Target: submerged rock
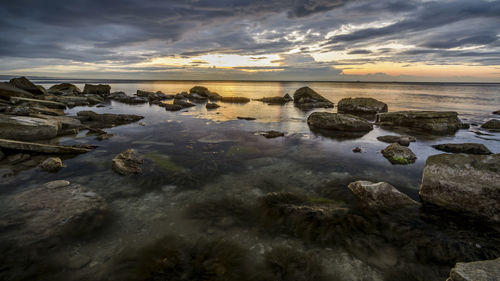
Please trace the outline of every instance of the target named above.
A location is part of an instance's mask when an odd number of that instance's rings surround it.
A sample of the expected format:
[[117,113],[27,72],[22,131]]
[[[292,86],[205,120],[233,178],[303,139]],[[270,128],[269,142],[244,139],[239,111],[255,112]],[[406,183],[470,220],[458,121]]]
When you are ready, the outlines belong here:
[[141,165],[143,161],[138,155],[134,149],[129,149],[115,156],[112,161],[112,169],[116,172],[122,175],[138,174],[142,173]]
[[180,105],[176,104],[162,103],[161,103],[158,105],[165,108],[165,110],[170,111],[178,111],[183,109],[184,107]]
[[445,281],[495,281],[500,280],[500,258],[496,258],[498,259],[464,263],[462,262],[456,263],[455,267],[451,269],[449,278]]
[[145,117],[137,115],[121,114],[107,114],[109,113],[99,114],[92,111],[81,111],[77,113],[77,114],[82,122],[87,124],[90,123],[92,124],[91,127],[96,128],[103,128],[110,127],[132,123],[140,120]]
[[247,120],[251,121],[252,120],[256,120],[256,118],[254,117],[246,117],[238,116],[237,119],[243,120]]
[[348,189],[364,204],[370,207],[379,208],[392,208],[396,207],[419,206],[418,202],[415,201],[406,195],[397,190],[395,187],[385,182],[381,182],[375,183],[368,181],[356,181],[348,185]]
[[33,152],[49,154],[80,154],[89,152],[93,149],[89,147],[71,146],[54,145],[28,142],[17,141],[8,139],[0,139],[0,147],[6,149],[16,150],[21,151]]
[[28,141],[46,139],[50,139],[56,137],[61,127],[61,122],[39,118],[20,116],[12,116],[0,115],[0,138],[23,141]]
[[283,137],[284,135],[284,133],[282,132],[271,130],[270,131],[262,132],[261,135],[267,138],[272,138]]
[[453,144],[449,143],[451,144],[443,144],[433,145],[432,147],[438,150],[439,150],[451,153],[459,153],[474,154],[478,154],[483,155],[492,154],[492,153],[485,145],[477,143],[463,143]]
[[423,174],[422,182],[419,193],[421,198],[424,202],[433,204],[452,211],[459,212],[464,212],[470,215],[498,223],[500,222],[500,154],[488,155],[452,154],[441,154],[431,156],[427,159]]
[[316,92],[312,89],[308,87],[303,87],[297,90],[296,90],[293,96],[294,104],[297,108],[298,107],[306,109],[311,108],[333,108],[334,104]]
[[216,103],[207,103],[206,106],[207,109],[215,109],[221,107]]
[[51,172],[56,172],[63,168],[64,166],[60,158],[56,157],[51,157],[42,162],[39,166],[40,169],[44,171]]
[[367,132],[373,129],[373,127],[371,123],[364,119],[359,117],[347,114],[334,113],[324,112],[314,112],[308,117],[307,122],[309,126],[314,128],[330,130],[337,131],[360,132]]
[[281,96],[270,97],[266,97],[258,99],[254,99],[257,101],[261,101],[265,103],[272,104],[284,104],[292,100],[293,100],[287,93],[288,97],[286,96],[281,97]]
[[8,83],[3,82],[5,83],[0,83],[0,97],[4,99],[9,99],[12,97],[16,97],[33,98],[33,94],[24,90],[15,87]]
[[53,86],[48,89],[48,93],[53,95],[72,96],[78,96],[82,95],[82,93],[80,89],[76,86],[72,84],[68,83],[61,83],[63,84],[58,84]]
[[414,163],[417,158],[415,154],[408,148],[400,145],[397,143],[393,143],[381,151],[384,157],[388,159],[392,164],[409,164]]
[[41,95],[45,94],[45,91],[44,91],[34,84],[29,80],[25,77],[21,77],[17,78],[14,78],[9,81],[9,85],[10,84],[15,87],[26,91],[31,93],[35,95]]
[[384,103],[372,98],[344,98],[338,102],[337,108],[339,112],[353,113],[368,114],[372,114],[384,112],[387,112],[388,110],[387,104]]
[[409,146],[410,142],[414,142],[417,140],[414,137],[405,135],[401,136],[389,135],[384,135],[386,136],[381,136],[377,137],[377,140],[388,143],[397,143],[404,146]]
[[89,84],[85,84],[84,88],[83,93],[87,95],[100,95],[98,96],[106,97],[110,95],[111,86],[102,84],[97,85]]
[[250,102],[250,99],[245,97],[238,97],[235,96],[231,97],[222,97],[219,99],[221,102],[234,103],[246,103]]
[[481,128],[486,129],[490,131],[500,131],[500,120],[496,119],[491,119],[482,125]]
[[103,198],[81,186],[73,184],[72,185],[60,184],[54,185],[48,183],[21,193],[15,197],[15,201],[18,207],[22,212],[22,216],[25,222],[18,237],[26,242],[31,242],[42,241],[67,236],[82,236],[102,225],[107,215],[108,209],[106,202]]
[[452,133],[466,126],[459,120],[457,112],[431,111],[401,111],[399,112],[379,113],[377,116],[376,124],[383,126],[397,126],[420,129],[434,133]]

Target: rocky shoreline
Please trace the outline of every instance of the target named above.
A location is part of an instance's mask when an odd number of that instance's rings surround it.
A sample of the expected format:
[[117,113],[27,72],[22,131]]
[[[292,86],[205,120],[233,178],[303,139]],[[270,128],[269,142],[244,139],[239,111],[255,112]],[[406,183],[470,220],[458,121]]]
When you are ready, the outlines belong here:
[[[74,115],[66,115],[65,109],[79,106],[96,106],[108,104],[112,101],[128,104],[147,103],[161,107],[168,111],[183,111],[203,103],[207,109],[218,111],[221,103],[246,104],[252,100],[237,96],[222,96],[201,86],[195,86],[187,92],[168,94],[138,90],[135,95],[130,96],[123,92],[111,92],[111,86],[86,84],[83,90],[70,83],[57,84],[47,89],[33,83],[23,76],[0,84],[0,166],[2,178],[6,179],[21,171],[36,168],[49,173],[56,173],[65,168],[64,159],[100,149],[90,144],[60,145],[57,138],[84,133],[95,136],[101,142],[114,137],[104,129],[140,122],[144,116],[129,114],[98,113],[85,109]],[[496,231],[500,231],[500,154],[493,154],[485,145],[474,143],[444,143],[432,147],[447,153],[430,156],[426,161],[419,194],[420,202],[415,201],[387,182],[372,182],[359,179],[345,187],[367,213],[375,216],[398,208],[413,215],[418,215],[420,209],[430,207],[481,223],[487,224]],[[387,104],[372,98],[342,99],[338,104],[338,113],[330,112],[335,104],[308,87],[302,87],[292,95],[260,98],[256,100],[265,104],[283,106],[292,102],[298,110],[313,111],[307,118],[307,124],[312,132],[332,137],[357,138],[369,133],[376,126],[395,131],[401,128],[438,135],[449,135],[470,126],[459,119],[457,112],[421,111],[391,112]],[[81,186],[64,181],[46,183],[18,194],[11,207],[20,212],[23,223],[18,227],[13,221],[2,222],[2,229],[14,228],[20,234],[18,239],[24,244],[50,243],[55,246],[62,240],[102,227],[110,216],[108,205],[103,197]],[[277,220],[289,235],[291,230],[297,237],[314,236],[314,243],[321,241],[331,243],[336,239],[347,239],[346,234],[371,232],[374,226],[366,216],[339,204],[286,193],[271,193],[261,196],[259,208],[264,214],[262,224],[272,224],[273,229]],[[380,152],[392,165],[411,165],[419,157],[409,147],[420,140],[410,135],[388,135],[376,137],[380,141],[390,144]],[[500,262],[490,255],[499,249],[493,249],[485,255],[494,261],[460,263],[468,248],[446,260],[444,264],[459,262],[451,272],[449,280],[477,280],[474,272],[478,267],[486,274],[498,274]],[[112,159],[107,168],[122,176],[140,177],[149,158],[129,148]],[[492,119],[481,126],[484,131],[499,132],[500,120]],[[288,137],[284,132],[272,130],[257,133],[269,139]],[[151,157],[178,176],[184,173],[165,160]],[[239,115],[239,119],[251,122],[257,117]],[[212,273],[221,278],[224,274],[219,272]]]

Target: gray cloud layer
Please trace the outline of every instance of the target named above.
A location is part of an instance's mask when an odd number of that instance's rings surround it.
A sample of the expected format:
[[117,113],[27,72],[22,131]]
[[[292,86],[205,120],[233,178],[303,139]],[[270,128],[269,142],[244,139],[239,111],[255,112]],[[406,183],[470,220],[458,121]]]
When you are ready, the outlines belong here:
[[[287,69],[316,73],[343,62],[317,63],[309,60],[310,45],[321,44],[320,52],[339,51],[363,57],[351,62],[358,64],[382,59],[397,62],[422,62],[430,64],[461,64],[500,65],[500,1],[474,0],[455,0],[433,1],[411,0],[282,0],[278,1],[266,0],[166,0],[71,0],[19,0],[2,3],[0,14],[0,60],[3,64],[0,71],[7,73],[19,59],[28,59],[33,63],[67,60],[92,63],[109,62],[126,67],[133,63],[147,61],[154,57],[165,56],[193,57],[201,54],[218,53],[250,55],[255,57],[271,53],[283,53],[299,48],[305,61],[295,61],[296,65],[285,64]],[[390,43],[414,46],[410,49],[381,48],[376,51],[369,50],[370,46],[384,46]],[[352,28],[326,39],[327,34],[340,30],[346,27]]]

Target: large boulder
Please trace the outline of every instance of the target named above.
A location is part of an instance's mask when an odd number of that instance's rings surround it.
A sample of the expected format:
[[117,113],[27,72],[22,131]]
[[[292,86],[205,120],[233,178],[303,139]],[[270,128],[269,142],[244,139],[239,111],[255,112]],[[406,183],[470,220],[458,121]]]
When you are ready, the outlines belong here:
[[297,90],[296,90],[293,96],[295,106],[306,109],[313,108],[333,108],[334,104],[316,92],[312,89],[308,87],[303,87]]
[[55,138],[62,127],[61,122],[57,121],[25,116],[14,116],[0,115],[0,138],[7,139],[25,141],[29,141],[47,139]]
[[257,101],[261,101],[268,104],[275,104],[277,105],[284,104],[293,100],[288,94],[284,96],[265,97],[258,99],[254,99]]
[[486,129],[490,131],[500,131],[500,120],[496,119],[491,119],[482,125],[481,128]]
[[376,123],[382,126],[398,126],[419,129],[434,133],[452,133],[466,126],[459,120],[457,112],[423,111],[403,111],[399,112],[378,113]]
[[451,143],[447,144],[443,144],[433,145],[432,147],[438,150],[439,150],[451,153],[459,153],[476,154],[485,155],[492,154],[492,153],[485,145],[477,143]]
[[500,110],[499,110],[492,112],[492,114],[499,115],[500,115]]
[[374,114],[388,111],[388,106],[384,103],[377,100],[373,98],[344,98],[338,102],[337,108],[339,112],[351,113],[366,114]]
[[26,91],[31,93],[35,95],[42,95],[46,93],[36,85],[34,84],[29,80],[25,77],[20,77],[18,78],[14,78],[9,81],[9,85],[10,84],[15,87]]
[[0,83],[0,98],[8,100],[12,97],[16,97],[33,98],[33,94],[24,90],[15,87],[8,83],[2,82],[4,83]]
[[92,111],[81,111],[77,113],[77,114],[80,119],[83,123],[88,125],[94,128],[105,128],[110,127],[127,124],[135,122],[144,118],[143,116],[124,114],[106,114],[108,113],[100,114],[96,113]]
[[431,155],[427,160],[424,169],[421,187],[419,192],[421,199],[425,202],[430,203],[455,212],[464,212],[470,215],[498,223],[500,222],[500,154],[488,155],[452,154]]
[[376,208],[391,208],[400,207],[417,206],[420,204],[399,191],[393,186],[385,182],[381,182],[375,183],[368,181],[357,181],[349,184],[348,189],[365,205],[369,207]]
[[328,130],[336,131],[359,132],[367,132],[373,129],[373,125],[365,119],[355,116],[347,114],[334,113],[324,112],[314,112],[308,117],[307,122],[309,126],[314,128]]
[[106,97],[110,95],[111,86],[102,84],[97,85],[89,84],[85,84],[84,88],[83,93],[87,95],[100,95],[98,96]]
[[54,95],[71,96],[78,96],[82,95],[82,93],[80,89],[76,86],[72,84],[68,83],[63,83],[61,84],[53,85],[53,86],[49,88],[47,92],[50,94]]
[[392,164],[410,164],[415,162],[417,158],[415,154],[407,147],[401,145],[397,143],[393,143],[381,151],[383,156],[389,160]]
[[[108,98],[122,103],[131,104],[138,104],[150,102],[148,98],[143,96],[129,96],[125,93],[120,91],[121,92],[114,92],[109,95]],[[137,92],[139,93],[139,89]]]
[[142,166],[143,161],[134,149],[129,149],[115,156],[112,161],[112,169],[119,174],[123,175],[138,174],[142,173],[141,164]]
[[24,223],[17,229],[18,233],[17,238],[26,243],[57,239],[72,236],[80,236],[88,233],[98,227],[103,225],[108,214],[108,208],[104,199],[95,193],[79,185],[71,184],[66,181],[56,181],[30,189],[17,195],[14,201],[21,213],[21,218]]
[[451,269],[449,278],[445,281],[496,281],[500,280],[500,258],[496,258],[498,259],[492,260],[479,261],[464,263],[462,262],[456,263],[455,267]]

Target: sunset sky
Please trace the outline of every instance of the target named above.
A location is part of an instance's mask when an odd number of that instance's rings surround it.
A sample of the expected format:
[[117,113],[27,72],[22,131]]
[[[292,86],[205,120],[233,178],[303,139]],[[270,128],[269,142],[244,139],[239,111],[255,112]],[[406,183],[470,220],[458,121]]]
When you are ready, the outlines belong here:
[[500,82],[500,1],[472,0],[451,1],[405,0],[380,1],[352,0],[292,0],[288,1],[256,0],[191,0],[185,1],[135,0],[18,0],[3,2],[0,11],[0,75],[16,75],[79,78],[202,80],[234,80],[385,81],[461,81]]

